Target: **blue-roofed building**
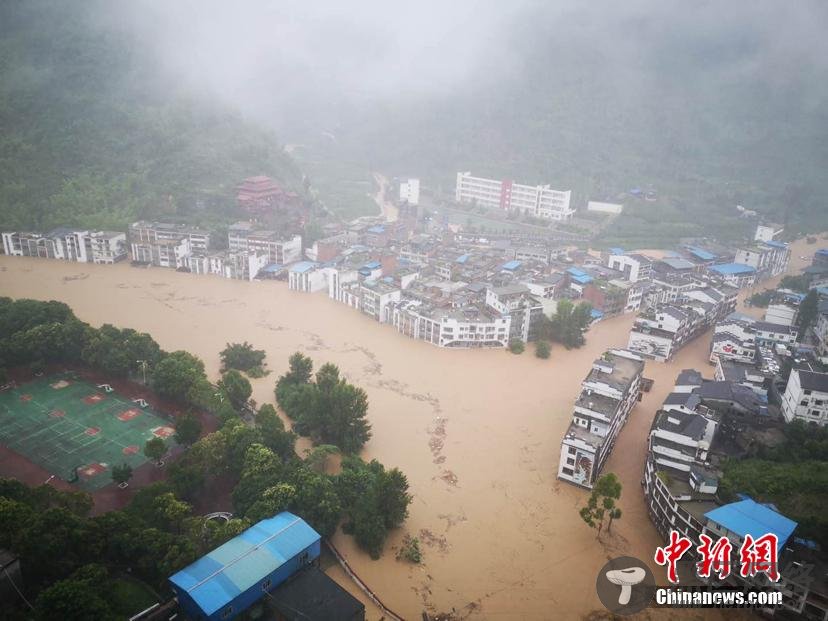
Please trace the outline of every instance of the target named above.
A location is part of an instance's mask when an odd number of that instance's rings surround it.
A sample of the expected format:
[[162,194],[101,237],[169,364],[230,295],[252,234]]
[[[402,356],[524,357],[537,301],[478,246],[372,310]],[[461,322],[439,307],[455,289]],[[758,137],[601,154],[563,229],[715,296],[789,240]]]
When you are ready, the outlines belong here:
[[725,283],[741,289],[752,286],[756,280],[756,270],[752,266],[740,263],[728,263],[713,265],[708,267],[708,272],[715,276],[718,276]]
[[302,519],[288,512],[283,512],[274,517],[263,520],[169,578],[169,582],[176,593],[180,607],[193,620],[226,620],[234,618],[255,603],[267,592],[272,591],[300,569],[319,558],[321,536]]
[[613,255],[622,255],[625,253],[624,252],[623,248],[617,247],[611,247],[613,248],[609,248],[609,253]]
[[461,264],[465,264],[468,260],[470,258],[470,254],[463,254],[456,259],[455,262]]
[[520,267],[522,263],[516,260],[510,260],[502,265],[502,270],[515,271]]
[[796,522],[786,517],[769,505],[758,503],[748,496],[740,501],[721,506],[705,513],[707,521],[706,527],[720,535],[733,539],[734,534],[740,544],[747,534],[755,540],[769,533],[776,535],[778,539],[778,547],[780,552],[797,527]]
[[706,250],[695,246],[688,246],[687,249],[690,254],[697,259],[703,262],[709,262],[717,260],[717,255]]

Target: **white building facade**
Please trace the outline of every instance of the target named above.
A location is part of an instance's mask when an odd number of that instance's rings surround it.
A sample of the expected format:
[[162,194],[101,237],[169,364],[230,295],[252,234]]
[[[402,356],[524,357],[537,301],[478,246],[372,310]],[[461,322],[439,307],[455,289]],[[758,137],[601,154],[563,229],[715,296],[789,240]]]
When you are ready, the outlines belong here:
[[550,220],[567,220],[576,212],[571,207],[571,191],[554,190],[548,185],[530,186],[516,183],[510,180],[501,181],[471,176],[471,172],[459,172],[457,175],[455,201],[462,203],[471,203],[486,207],[518,212],[522,214]]

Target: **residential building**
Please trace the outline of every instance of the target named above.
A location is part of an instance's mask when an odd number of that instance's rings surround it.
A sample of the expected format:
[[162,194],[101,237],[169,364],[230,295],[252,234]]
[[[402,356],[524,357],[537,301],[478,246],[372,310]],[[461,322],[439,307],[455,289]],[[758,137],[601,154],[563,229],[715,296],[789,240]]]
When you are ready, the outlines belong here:
[[755,320],[745,316],[736,317],[731,315],[717,323],[714,328],[714,332],[711,344],[711,363],[720,360],[728,360],[752,364],[756,361],[757,348],[756,333],[754,328]]
[[[785,569],[799,565],[812,555],[807,541],[793,537],[796,523],[782,515],[771,505],[764,505],[742,494],[737,502],[722,504],[717,494],[721,475],[720,464],[734,454],[722,438],[734,429],[727,421],[731,415],[729,404],[709,398],[701,388],[707,383],[696,371],[684,370],[677,379],[675,389],[667,401],[685,403],[680,408],[666,405],[656,414],[650,432],[643,481],[645,500],[650,518],[663,540],[668,541],[672,530],[694,542],[686,556],[690,566],[698,559],[697,546],[703,533],[715,540],[722,536],[730,539],[733,552],[731,567],[738,565],[738,552],[746,534],[758,538],[769,532],[778,536],[781,579],[778,583],[768,582],[761,574],[743,579],[738,571],[731,571],[723,586],[774,589],[784,591],[783,607],[772,611],[784,618],[806,612],[802,618],[828,619],[828,600],[823,579],[809,580],[806,574]],[[743,418],[736,427],[736,437],[745,435],[752,422]],[[717,587],[722,583],[709,578]],[[715,397],[720,390],[709,391]]]
[[251,281],[255,279],[263,269],[270,263],[268,255],[260,251],[230,250],[224,250],[205,254],[194,254],[189,257],[189,270],[195,274],[210,274],[217,275],[227,278]]
[[288,270],[288,283],[289,289],[307,293],[313,293],[318,291],[322,291],[328,288],[328,277],[327,270],[321,267],[316,263],[308,261],[301,261],[291,265]]
[[773,241],[776,236],[782,233],[784,229],[780,228],[778,229],[772,225],[758,225],[755,232],[754,240],[760,242],[766,242]]
[[501,209],[541,218],[555,220],[567,220],[575,213],[570,205],[571,191],[554,190],[548,185],[530,186],[516,183],[510,180],[501,181],[472,176],[470,172],[458,172],[457,177],[455,198],[457,202],[471,203],[490,208]]
[[635,282],[642,280],[650,279],[652,275],[652,260],[640,254],[634,253],[629,254],[609,254],[607,260],[607,266],[623,272],[625,278],[631,282]]
[[184,225],[158,222],[138,221],[129,226],[128,236],[133,261],[158,266],[165,267],[190,269],[190,256],[195,255],[204,255],[208,254],[210,239],[210,232],[201,229]]
[[77,230],[61,227],[44,234],[29,232],[4,232],[0,234],[3,253],[10,256],[26,256],[58,259],[86,263],[111,264],[127,258],[126,235],[121,232]]
[[419,205],[420,185],[420,180],[416,178],[410,178],[405,181],[400,181],[399,194],[399,198],[400,202],[406,202],[410,205]]
[[281,234],[275,231],[259,229],[253,222],[237,222],[228,228],[228,246],[230,250],[248,251],[268,254],[269,262],[281,265],[285,265],[302,260],[302,239],[300,235],[293,235]]
[[756,269],[750,265],[739,263],[729,263],[713,265],[708,268],[708,272],[714,276],[720,279],[725,283],[740,289],[746,288],[752,286],[756,281]]
[[633,285],[629,282],[618,280],[592,280],[583,287],[582,298],[590,303],[593,308],[601,312],[603,316],[612,316],[625,312]]
[[782,412],[787,423],[797,419],[822,426],[828,425],[828,373],[822,373],[794,368],[790,374],[787,386],[782,398]]
[[451,308],[441,307],[416,299],[407,298],[394,305],[392,313],[392,325],[401,333],[411,338],[425,341],[439,347],[452,348],[506,348],[509,342],[511,316],[498,313],[484,305],[468,305],[461,308]]
[[620,349],[611,349],[593,363],[592,367],[581,385],[581,392],[574,406],[573,419],[562,440],[557,477],[563,480],[587,488],[592,488],[613,448],[614,444],[634,405],[640,397],[641,380],[645,362],[642,357],[631,351]]
[[821,308],[814,325],[812,331],[816,341],[816,348],[819,355],[823,357],[828,356],[828,308]]
[[528,288],[521,284],[515,284],[500,287],[488,288],[486,292],[486,304],[502,315],[511,317],[509,339],[527,342],[535,339],[537,329],[543,317],[543,306],[540,300],[530,293]]
[[785,243],[770,240],[768,241],[758,242],[748,247],[738,249],[735,256],[735,265],[748,265],[755,270],[756,280],[760,281],[783,273],[787,268],[790,257],[790,250]]

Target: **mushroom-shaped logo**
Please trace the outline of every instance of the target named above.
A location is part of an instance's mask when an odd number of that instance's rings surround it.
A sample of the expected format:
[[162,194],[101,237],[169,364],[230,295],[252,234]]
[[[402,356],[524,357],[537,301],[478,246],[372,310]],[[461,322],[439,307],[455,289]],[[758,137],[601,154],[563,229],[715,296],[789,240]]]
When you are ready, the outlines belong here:
[[631,567],[631,568],[620,570],[611,570],[606,572],[606,577],[609,582],[621,586],[621,592],[618,599],[618,604],[624,606],[630,602],[632,587],[642,582],[646,575],[644,568],[638,567]]

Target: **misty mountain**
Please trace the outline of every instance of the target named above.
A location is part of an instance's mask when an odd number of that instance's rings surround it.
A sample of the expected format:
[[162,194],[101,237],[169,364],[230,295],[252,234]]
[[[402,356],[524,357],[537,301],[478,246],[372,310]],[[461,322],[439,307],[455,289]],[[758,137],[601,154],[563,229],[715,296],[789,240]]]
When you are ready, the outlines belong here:
[[0,3],[0,223],[3,227],[46,228],[62,225],[123,229],[126,223],[139,217],[161,217],[207,223],[232,217],[235,184],[252,174],[269,174],[294,187],[300,187],[301,174],[270,131],[243,121],[226,103],[182,85],[163,69],[156,54],[131,30],[125,28],[109,2],[70,3],[40,0],[33,2],[12,1]]

